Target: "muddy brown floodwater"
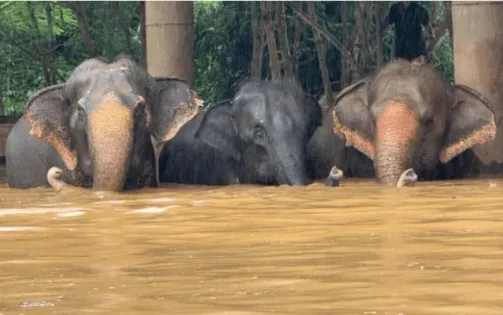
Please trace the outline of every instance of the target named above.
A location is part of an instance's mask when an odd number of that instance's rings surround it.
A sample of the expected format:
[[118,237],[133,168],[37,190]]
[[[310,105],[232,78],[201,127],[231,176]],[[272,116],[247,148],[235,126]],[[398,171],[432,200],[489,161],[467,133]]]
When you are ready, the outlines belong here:
[[172,186],[124,194],[100,193],[76,189],[56,193],[44,188],[20,191],[0,186],[0,314],[177,314],[228,315],[289,314],[503,314],[503,190],[499,187],[489,188],[489,180],[420,183],[414,188],[395,189],[378,186],[372,181],[345,180],[338,189],[316,183],[307,187],[272,187],[244,186],[224,187]]

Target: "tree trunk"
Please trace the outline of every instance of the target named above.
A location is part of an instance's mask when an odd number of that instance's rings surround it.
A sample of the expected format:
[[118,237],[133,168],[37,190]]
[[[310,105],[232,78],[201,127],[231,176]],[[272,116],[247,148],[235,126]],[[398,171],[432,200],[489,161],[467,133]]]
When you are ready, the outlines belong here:
[[[51,42],[50,38],[47,40],[43,40],[33,4],[32,2],[26,2],[30,20],[36,37],[35,52],[42,68],[44,75],[45,82],[45,86],[49,86],[55,84],[55,71],[52,64],[51,59],[51,55],[50,51],[51,47]],[[51,10],[46,8],[46,17],[49,28],[51,34],[52,22],[52,14]],[[47,42],[49,44],[44,44]]]
[[251,8],[251,12],[253,39],[253,46],[251,66],[251,80],[260,80],[261,78],[263,55],[264,41],[263,28],[262,24],[260,11],[255,0],[250,2]]
[[193,87],[194,75],[194,17],[193,2],[171,1],[162,2],[160,1],[147,1],[145,5],[145,10],[147,54],[147,66],[149,73],[157,77],[179,77],[187,81],[190,86]]
[[[332,91],[331,83],[328,70],[326,58],[325,47],[320,34],[316,29],[313,29],[313,34],[317,51],[319,65],[322,77],[325,96],[326,94],[327,103],[330,107],[334,103]],[[315,2],[310,1],[307,3],[308,13],[314,21],[316,21]]]
[[[299,18],[295,17],[294,28],[294,39],[291,57],[292,55],[292,71],[295,77],[298,78],[298,68],[299,50],[300,46],[301,28],[301,22]],[[301,11],[302,9],[302,4],[301,2],[300,9]]]
[[93,42],[91,38],[89,27],[85,11],[85,3],[80,1],[72,4],[71,8],[78,22],[85,51],[89,57],[95,57],[95,48]]
[[46,3],[46,14],[47,24],[49,32],[49,39],[48,44],[46,49],[47,51],[47,55],[44,51],[44,56],[41,58],[44,59],[46,64],[45,67],[47,70],[47,79],[48,77],[47,84],[48,86],[57,84],[56,72],[57,73],[54,62],[55,58],[54,51],[57,45],[54,38],[53,28],[53,24],[52,11],[51,3]]
[[[341,68],[340,88],[341,90],[348,86],[350,82],[350,68],[349,70],[350,63],[347,56],[341,54],[340,58]],[[340,5],[341,5],[340,10],[341,14],[342,34],[342,43],[344,47],[348,47],[349,38],[348,33],[347,22],[347,2],[341,0]]]
[[139,1],[140,13],[140,34],[141,38],[143,63],[146,68],[147,63],[146,42],[146,37],[145,16],[145,1]]
[[276,1],[276,10],[278,25],[278,36],[281,53],[281,62],[285,77],[293,78],[293,73],[291,57],[290,49],[288,39],[288,35],[286,23],[285,12],[285,5],[283,1]]
[[4,104],[3,99],[3,91],[0,86],[0,116],[4,116],[5,114]]
[[29,2],[26,2],[27,7],[29,15],[30,20],[33,28],[34,28],[35,32],[35,35],[38,37],[36,38],[40,38],[40,31],[38,23],[33,6],[33,3]]
[[123,34],[124,37],[125,49],[128,54],[131,54],[132,52],[131,37],[127,18],[124,13],[123,9],[121,7],[121,3],[122,2],[119,1],[115,2],[116,6],[117,17],[119,18],[117,25],[120,29],[120,30]]
[[502,39],[503,31],[503,2],[470,2],[452,1],[452,17],[455,83],[467,85],[477,90],[487,97],[494,106],[497,125],[497,134],[495,139],[481,146],[476,146],[472,149],[483,163],[488,164],[492,161],[503,162],[503,130],[501,124],[503,113],[503,43]]
[[448,1],[444,2],[446,17],[446,21],[449,33],[449,35],[451,42],[451,47],[453,47],[453,37],[452,18],[452,1]]
[[380,29],[381,31],[382,13],[382,4],[379,0],[374,2],[375,7],[375,11],[376,33],[376,39],[375,37],[376,43],[377,65],[378,70],[382,65],[384,60],[383,53],[382,39]]
[[281,77],[281,71],[279,62],[278,57],[276,41],[274,31],[274,3],[267,1],[261,1],[260,3],[264,24],[264,29],[266,37],[267,44],[269,52],[269,61],[271,76],[273,80],[277,79]]
[[352,56],[354,62],[350,68],[350,84],[356,81],[360,78],[361,73],[360,69],[363,68],[362,52],[364,44],[363,40],[363,36],[364,30],[363,31],[364,24],[364,20],[361,13],[360,6],[360,2],[354,2],[355,7],[354,12],[355,23],[351,39],[352,41],[351,46]]

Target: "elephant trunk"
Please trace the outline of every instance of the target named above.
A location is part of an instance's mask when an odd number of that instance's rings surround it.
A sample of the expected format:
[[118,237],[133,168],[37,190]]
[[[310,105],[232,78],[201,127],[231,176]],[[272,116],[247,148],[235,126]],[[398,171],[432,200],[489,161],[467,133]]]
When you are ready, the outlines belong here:
[[304,151],[300,146],[283,144],[277,148],[276,153],[278,163],[277,170],[277,181],[281,184],[286,184],[292,186],[297,186],[310,184],[307,175],[305,161],[305,155]]
[[416,137],[418,131],[419,123],[414,112],[409,107],[406,102],[400,102],[392,101],[385,105],[376,122],[376,157],[374,161],[374,167],[376,171],[377,180],[382,183],[395,186],[403,172],[407,169],[412,167],[412,162]]
[[119,98],[113,94],[108,93],[96,110],[89,115],[89,144],[93,160],[93,189],[98,190],[105,190],[118,191],[122,190],[126,181],[129,164],[130,154],[133,143],[133,117],[131,109],[122,104]]

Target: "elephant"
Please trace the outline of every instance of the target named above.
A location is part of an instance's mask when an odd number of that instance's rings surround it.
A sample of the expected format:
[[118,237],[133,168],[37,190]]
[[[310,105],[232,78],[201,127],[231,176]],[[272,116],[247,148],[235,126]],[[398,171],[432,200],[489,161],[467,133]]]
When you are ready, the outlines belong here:
[[164,145],[160,158],[161,181],[191,184],[214,185],[251,184],[274,185],[306,185],[310,183],[306,175],[305,152],[307,143],[317,127],[321,124],[321,110],[317,101],[305,93],[298,83],[291,79],[246,82],[238,91],[232,100],[225,100],[209,106],[181,129],[178,135]]
[[76,67],[65,83],[43,88],[28,100],[23,117],[18,120],[7,138],[6,145],[7,182],[9,187],[23,189],[48,185],[48,171],[53,167],[61,168],[60,179],[70,185],[101,190],[118,191],[148,187],[158,187],[156,169],[157,161],[155,148],[174,137],[181,127],[195,116],[203,102],[184,80],[176,78],[153,78],[128,56],[120,55],[109,62],[96,58],[86,60]]
[[308,177],[312,179],[320,179],[325,178],[331,173],[331,169],[336,165],[343,172],[345,177],[352,177],[371,178],[375,177],[372,160],[357,150],[352,147],[346,147],[344,140],[333,133],[333,128],[332,124],[333,120],[332,114],[333,106],[326,105],[326,99],[322,96],[319,101],[320,105],[325,109],[322,116],[322,125],[318,127],[308,144],[306,153]]
[[450,85],[430,63],[397,59],[388,63],[373,74],[341,91],[336,99],[333,111],[333,132],[345,141],[345,145],[354,147],[373,161],[377,182],[388,185],[396,185],[401,174],[411,167],[416,173],[434,170],[438,162],[447,163],[460,154],[478,144],[483,144],[495,137],[496,127],[494,112],[491,104],[481,93],[467,86],[458,84]]
[[[332,117],[333,106],[328,106],[325,95],[322,95],[319,100],[320,107],[324,108],[322,125],[318,127],[309,142],[307,148],[308,177],[312,179],[319,179],[326,178],[334,166],[340,167],[345,177],[370,178],[375,178],[375,172],[372,160],[364,154],[352,147],[346,147],[343,139],[333,133],[333,115]],[[420,180],[450,180],[464,178],[474,177],[479,175],[484,167],[482,163],[471,149],[467,149],[446,164],[438,162],[436,167],[432,170],[424,170],[415,175]],[[334,92],[334,100],[338,97]],[[330,182],[330,178],[326,179]]]

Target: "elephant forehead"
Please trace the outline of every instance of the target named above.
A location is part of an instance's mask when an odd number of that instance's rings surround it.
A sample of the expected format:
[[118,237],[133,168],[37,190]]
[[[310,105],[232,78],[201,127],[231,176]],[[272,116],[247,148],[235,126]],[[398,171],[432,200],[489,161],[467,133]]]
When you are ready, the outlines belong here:
[[419,124],[415,114],[405,102],[390,101],[385,104],[377,120],[376,129],[376,135],[377,139],[384,139],[392,141],[397,145],[402,144],[406,144],[415,134]]
[[243,95],[238,95],[233,102],[237,105],[235,107],[237,111],[241,111],[247,116],[251,116],[255,120],[266,120],[268,108],[266,99],[264,95],[260,93],[247,93]]
[[287,111],[283,109],[286,107],[279,107],[272,110],[271,115],[272,125],[277,129],[288,130],[292,128],[294,124],[293,125],[293,120],[291,114]]
[[99,109],[104,104],[113,100],[120,103],[126,107],[132,108],[139,102],[144,101],[144,97],[141,94],[134,90],[132,86],[123,80],[114,80],[114,82],[99,80],[92,80],[92,81],[85,91],[84,95],[78,100],[79,104],[84,107],[87,111],[92,112]]

